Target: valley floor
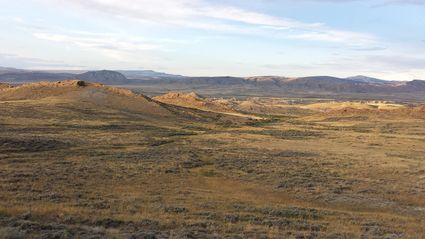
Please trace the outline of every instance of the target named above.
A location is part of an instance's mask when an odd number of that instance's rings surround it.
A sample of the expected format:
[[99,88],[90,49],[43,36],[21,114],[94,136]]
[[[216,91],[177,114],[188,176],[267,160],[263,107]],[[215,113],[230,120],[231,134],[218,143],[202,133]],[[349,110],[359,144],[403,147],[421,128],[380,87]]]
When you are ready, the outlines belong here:
[[0,103],[0,238],[264,238],[425,238],[425,126],[425,120],[407,118],[394,120],[381,118],[349,117],[321,118],[294,114],[279,117],[266,121],[228,121],[224,123],[197,121],[165,125],[160,122],[143,120],[143,116],[117,110],[85,108],[85,104],[41,104],[16,101]]

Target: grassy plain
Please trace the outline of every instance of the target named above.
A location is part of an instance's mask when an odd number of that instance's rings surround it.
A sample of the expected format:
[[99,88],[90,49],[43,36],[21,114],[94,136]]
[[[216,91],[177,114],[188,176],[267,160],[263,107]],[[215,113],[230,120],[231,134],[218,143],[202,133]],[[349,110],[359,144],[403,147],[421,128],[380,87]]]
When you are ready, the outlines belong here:
[[331,115],[321,112],[290,111],[277,115],[266,115],[264,120],[252,120],[163,105],[171,113],[164,116],[117,107],[113,104],[101,105],[61,98],[50,99],[16,100],[0,100],[0,238],[274,238],[425,238],[425,119],[409,117],[376,117],[369,115],[343,114]]

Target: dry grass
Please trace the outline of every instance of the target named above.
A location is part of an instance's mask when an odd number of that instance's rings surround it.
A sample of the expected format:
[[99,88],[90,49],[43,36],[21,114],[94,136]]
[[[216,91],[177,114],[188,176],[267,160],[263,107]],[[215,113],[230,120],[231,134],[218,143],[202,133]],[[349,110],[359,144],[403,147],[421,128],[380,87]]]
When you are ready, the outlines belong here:
[[366,120],[354,117],[345,122],[295,114],[256,124],[248,123],[244,120],[186,109],[184,114],[174,107],[165,118],[106,106],[78,105],[73,101],[35,101],[11,101],[0,104],[0,238],[80,238],[93,237],[106,238],[233,238],[422,238],[425,233],[425,160],[425,136],[424,121],[412,118],[394,121],[387,119]]

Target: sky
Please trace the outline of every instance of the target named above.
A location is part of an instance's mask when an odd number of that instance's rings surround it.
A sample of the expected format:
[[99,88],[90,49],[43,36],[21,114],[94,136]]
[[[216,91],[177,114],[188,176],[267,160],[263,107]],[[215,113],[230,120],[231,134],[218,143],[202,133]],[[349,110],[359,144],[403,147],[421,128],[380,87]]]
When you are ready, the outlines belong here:
[[425,0],[13,0],[0,0],[0,66],[29,69],[104,70],[140,70],[145,69],[191,76],[244,76],[275,75],[293,77],[324,75],[343,77],[363,75],[390,80],[425,79]]

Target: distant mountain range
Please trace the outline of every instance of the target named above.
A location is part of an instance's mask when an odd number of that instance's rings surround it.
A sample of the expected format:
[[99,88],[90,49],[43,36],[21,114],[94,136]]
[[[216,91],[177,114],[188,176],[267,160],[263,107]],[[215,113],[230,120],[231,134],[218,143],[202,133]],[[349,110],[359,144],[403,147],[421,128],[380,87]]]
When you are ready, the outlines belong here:
[[42,81],[51,81],[51,82],[63,80],[73,79],[97,82],[104,84],[111,85],[125,85],[132,84],[133,80],[128,79],[127,77],[120,73],[115,71],[104,70],[100,71],[91,71],[83,73],[78,74],[66,72],[58,72],[36,71],[25,71],[23,70],[19,71],[15,69],[8,69],[6,70],[0,70],[0,82],[7,83],[16,84],[37,82]]
[[226,87],[236,87],[255,88],[261,90],[265,90],[285,92],[305,92],[353,93],[388,93],[425,92],[425,81],[418,80],[408,81],[386,81],[378,79],[361,76],[346,78],[339,78],[327,76],[316,76],[296,78],[274,77],[270,76],[264,77],[253,77],[243,78],[242,77],[189,77],[171,80],[170,79],[158,80],[147,80],[140,83],[143,85],[156,85],[160,84],[169,87],[177,87],[184,88],[185,85],[189,89],[208,87],[215,87],[219,88]]
[[54,81],[71,79],[75,79],[100,83],[108,85],[137,86],[141,88],[148,87],[185,90],[201,89],[232,89],[241,91],[248,90],[262,92],[267,96],[267,92],[282,93],[306,93],[310,94],[319,93],[323,95],[327,93],[338,94],[348,93],[353,94],[364,93],[383,94],[414,93],[425,94],[425,81],[420,80],[404,81],[389,81],[363,76],[357,76],[346,78],[341,78],[326,76],[316,76],[296,78],[291,78],[275,76],[268,76],[246,77],[247,78],[226,76],[220,77],[188,77],[146,70],[138,71],[111,71],[107,70],[97,71],[91,71],[83,73],[32,71],[1,67],[0,70],[0,82],[16,84],[43,81]]
[[150,70],[119,70],[116,72],[119,72],[125,76],[130,79],[144,79],[148,78],[155,79],[162,79],[166,78],[175,79],[184,78],[184,76],[178,75],[169,74]]
[[175,75],[147,70],[142,70],[138,71],[134,70],[112,71],[110,70],[90,71],[83,73],[79,71],[34,71],[3,67],[0,67],[0,82],[20,84],[21,83],[28,83],[42,81],[54,81],[72,79],[91,81],[111,85],[126,85],[139,84],[139,81],[148,80],[172,80],[186,78],[183,76]]
[[19,72],[23,72],[26,70],[15,69],[17,68],[2,67],[0,65],[0,74],[4,73]]

